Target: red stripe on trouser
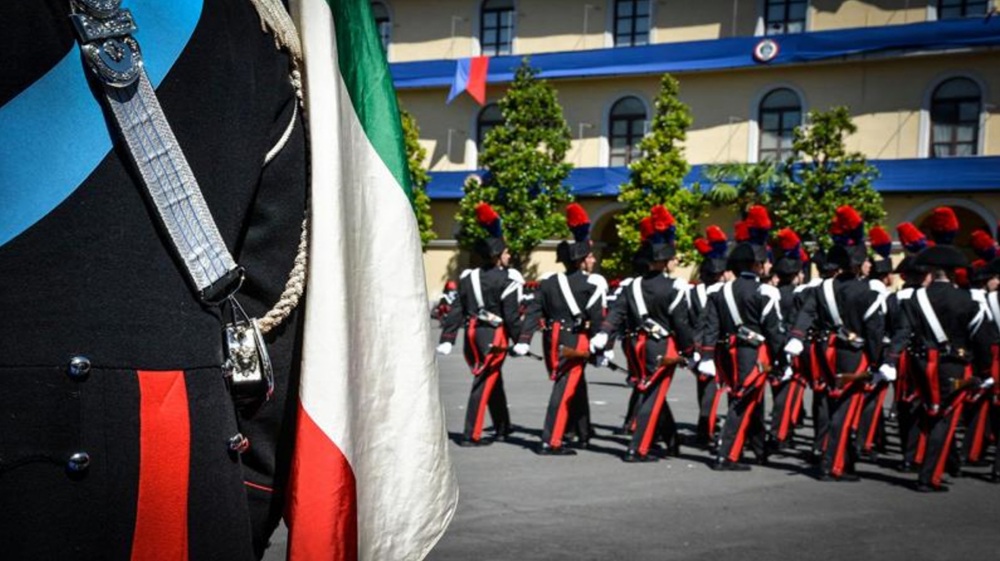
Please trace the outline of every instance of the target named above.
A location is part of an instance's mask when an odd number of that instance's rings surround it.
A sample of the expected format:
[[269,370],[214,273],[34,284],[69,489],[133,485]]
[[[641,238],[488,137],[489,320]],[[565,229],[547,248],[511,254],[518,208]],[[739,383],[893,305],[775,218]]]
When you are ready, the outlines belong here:
[[190,447],[189,408],[183,371],[138,371],[140,398],[139,470],[138,493],[131,559],[135,561],[158,560],[186,560],[188,556],[188,498]]
[[663,374],[664,379],[660,383],[655,395],[654,405],[644,429],[638,450],[638,455],[647,455],[658,426],[658,420],[670,386],[672,381],[674,367],[670,367],[667,372]]
[[962,396],[956,396],[956,403],[953,409],[950,413],[951,419],[947,421],[943,420],[939,422],[948,422],[949,426],[933,470],[931,482],[933,486],[940,486],[951,446],[963,408]]
[[837,443],[837,447],[831,469],[831,474],[837,477],[843,474],[847,447],[848,442],[850,438],[850,432],[853,428],[856,417],[860,415],[860,412],[863,406],[863,394],[858,392],[851,395],[847,412],[841,427],[841,432]]
[[473,360],[471,366],[474,370],[479,366],[480,358],[475,336],[477,328],[477,318],[474,317],[469,320],[469,323],[466,329],[467,344],[471,350],[473,356]]
[[805,388],[806,390],[804,383],[793,380],[792,383],[794,384],[793,388],[797,390],[794,408],[793,409],[792,422],[795,426],[800,422],[801,414],[803,409],[802,404],[804,398]]
[[922,421],[918,426],[919,435],[918,435],[916,451],[914,457],[914,464],[921,464],[924,462],[926,455],[928,435],[928,423]]
[[742,418],[729,454],[728,459],[733,462],[738,461],[741,455],[745,441],[746,430],[750,421],[759,402],[758,396],[754,396],[754,392],[760,392],[763,388],[763,384],[758,388],[748,388],[744,391],[750,392],[743,397],[747,400],[747,405]]
[[582,365],[570,369],[566,376],[568,377],[563,392],[555,419],[549,443],[554,448],[561,447],[564,433],[568,418],[570,403],[575,393],[581,377],[583,373]]
[[927,368],[924,374],[927,380],[927,386],[930,394],[928,400],[930,405],[940,405],[941,401],[940,396],[940,386],[938,378],[939,368],[939,352],[934,349],[927,350]]
[[884,383],[874,390],[876,394],[874,398],[875,402],[871,418],[862,448],[867,452],[871,450],[873,446],[875,436],[880,422],[888,388]]
[[471,438],[476,441],[480,440],[482,433],[485,416],[489,400],[500,373],[499,371],[491,371],[484,374],[486,378],[476,413],[476,418]]
[[352,468],[341,450],[315,422],[300,404],[298,408],[295,441],[295,451],[290,472],[288,497],[285,503],[285,519],[289,527],[287,558],[305,560],[322,559],[344,561],[356,561],[358,557],[358,520],[356,482]]
[[559,344],[561,328],[561,322],[554,322],[550,334],[550,341],[547,365],[549,369],[550,378],[554,380],[558,375],[558,368],[560,360],[559,351]]
[[[718,387],[714,396],[708,418],[708,426],[707,428],[709,437],[714,440],[716,430],[718,405],[723,393]],[[709,383],[715,383],[714,381]]]
[[984,397],[973,405],[976,410],[973,418],[974,424],[971,431],[966,437],[966,441],[971,441],[968,451],[967,458],[969,462],[977,462],[981,459],[987,424],[989,413],[990,402],[988,398]]

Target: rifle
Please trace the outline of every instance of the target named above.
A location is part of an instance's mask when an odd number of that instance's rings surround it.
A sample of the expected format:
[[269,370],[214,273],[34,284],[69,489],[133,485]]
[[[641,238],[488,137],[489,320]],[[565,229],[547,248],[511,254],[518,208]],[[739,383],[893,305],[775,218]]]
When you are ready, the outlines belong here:
[[836,384],[837,388],[842,388],[848,384],[857,381],[866,381],[872,379],[873,376],[870,370],[865,370],[861,372],[843,373],[838,373],[836,376]]
[[480,366],[472,370],[472,374],[477,377],[481,375],[485,369],[489,366],[491,357],[508,352],[508,346],[491,345],[488,350]]
[[[570,360],[581,360],[586,361],[598,367],[597,359],[598,355],[593,354],[586,350],[580,350],[563,345],[560,345],[559,352],[560,357]],[[609,361],[603,366],[613,371],[618,371],[627,372],[627,369]]]

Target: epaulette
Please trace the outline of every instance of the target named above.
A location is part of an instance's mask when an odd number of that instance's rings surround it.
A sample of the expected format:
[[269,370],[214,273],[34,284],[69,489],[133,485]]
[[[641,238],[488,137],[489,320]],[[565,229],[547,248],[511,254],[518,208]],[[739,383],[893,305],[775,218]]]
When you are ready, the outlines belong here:
[[888,292],[888,289],[882,281],[875,279],[869,279],[869,285],[872,290],[881,294]]
[[601,274],[592,273],[587,276],[587,282],[597,287],[599,291],[608,292],[608,284],[606,280]]
[[686,292],[686,291],[690,290],[691,286],[685,279],[678,278],[674,278],[674,288],[680,291]]
[[915,289],[911,287],[909,288],[905,288],[900,290],[896,292],[897,299],[901,300],[905,300],[909,299],[913,296]]
[[706,293],[711,294],[717,292],[722,289],[725,283],[721,282],[718,282],[706,287]]
[[520,284],[524,284],[524,279],[520,272],[515,269],[511,268],[508,271],[508,278],[516,283]]
[[463,279],[469,275],[470,275],[473,270],[474,269],[466,269],[461,272],[460,276],[460,280]]

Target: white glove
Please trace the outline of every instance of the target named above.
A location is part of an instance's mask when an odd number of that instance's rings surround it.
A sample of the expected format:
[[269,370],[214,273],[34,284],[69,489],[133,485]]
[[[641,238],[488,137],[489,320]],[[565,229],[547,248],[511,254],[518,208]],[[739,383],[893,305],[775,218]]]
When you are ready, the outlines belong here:
[[897,380],[897,372],[896,368],[889,364],[883,364],[879,367],[878,372],[879,376],[875,377],[881,379],[887,382],[891,382]]
[[607,345],[608,340],[608,336],[605,332],[600,332],[591,339],[590,344],[590,349],[591,353],[596,353],[601,350]]
[[710,377],[714,377],[716,374],[716,366],[714,360],[709,359],[705,359],[699,363],[697,369],[699,373],[705,376]]
[[596,359],[596,366],[601,367],[607,367],[611,359],[605,354],[602,355],[598,355]]
[[981,391],[982,390],[986,390],[992,388],[995,382],[993,378],[988,378],[982,382],[980,386]]
[[512,351],[515,356],[525,356],[529,352],[530,348],[529,343],[519,343],[513,346]]
[[795,338],[791,338],[786,344],[783,351],[795,357],[799,356],[804,350],[804,346],[801,340]]
[[602,353],[602,357],[606,360],[604,360],[605,364],[601,366],[605,366],[611,361],[615,358],[615,354],[613,350],[607,349]]
[[786,366],[786,367],[782,376],[780,379],[780,382],[783,383],[791,380],[794,374],[793,370],[791,366]]
[[452,349],[453,345],[451,342],[441,342],[436,348],[436,352],[441,355],[449,355]]

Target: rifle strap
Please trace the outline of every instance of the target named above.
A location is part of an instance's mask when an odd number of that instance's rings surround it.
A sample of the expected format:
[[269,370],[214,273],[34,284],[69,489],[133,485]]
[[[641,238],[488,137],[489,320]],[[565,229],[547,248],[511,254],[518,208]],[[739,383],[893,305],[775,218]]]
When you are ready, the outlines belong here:
[[922,288],[916,291],[916,297],[920,308],[938,344],[943,345],[947,344],[949,340],[943,329],[938,317],[931,304],[928,297],[926,288]]
[[681,302],[687,295],[687,291],[681,287],[681,281],[675,279],[674,287],[677,292],[677,295],[671,303],[668,309],[668,313],[672,314],[677,307]]
[[477,306],[477,311],[485,308],[482,292],[480,273],[480,269],[477,268],[473,270],[470,276],[474,296]]
[[648,316],[648,309],[643,295],[641,286],[642,284],[642,277],[637,277],[631,284],[632,293],[640,319]]
[[1000,329],[1000,293],[995,291],[987,294],[987,302],[992,313],[994,322],[997,324],[998,329]]
[[834,279],[828,279],[823,282],[823,290],[825,301],[835,327],[840,328],[843,324],[842,319],[834,290]]
[[736,303],[733,291],[733,285],[734,281],[728,281],[723,288],[723,296],[732,319],[737,329],[743,325],[743,321]]
[[572,315],[576,318],[581,316],[581,311],[574,295],[571,290],[567,276],[560,272],[557,276],[557,280],[562,296],[566,303]]

